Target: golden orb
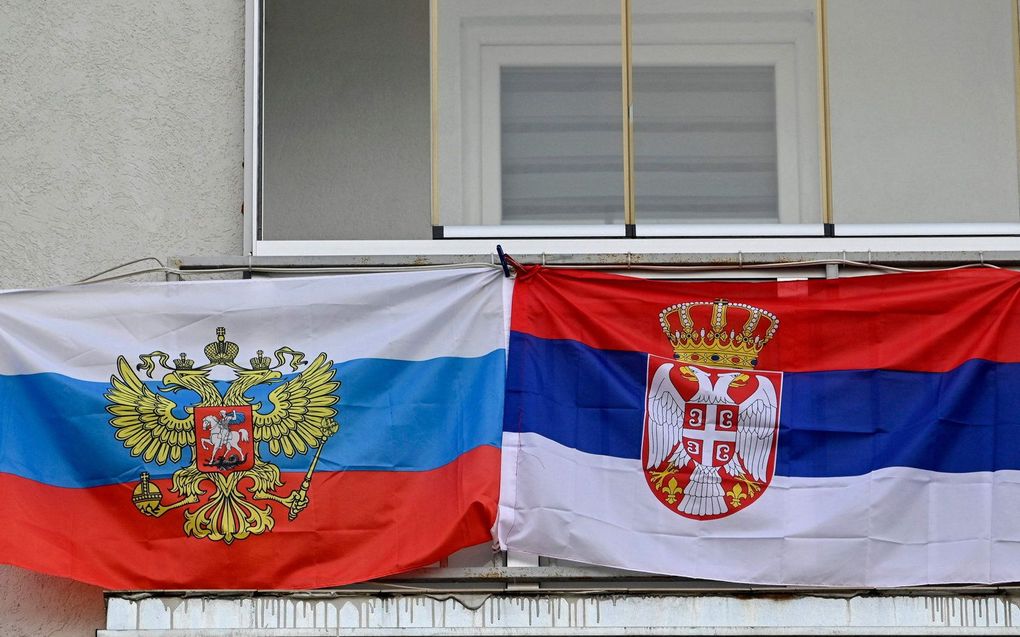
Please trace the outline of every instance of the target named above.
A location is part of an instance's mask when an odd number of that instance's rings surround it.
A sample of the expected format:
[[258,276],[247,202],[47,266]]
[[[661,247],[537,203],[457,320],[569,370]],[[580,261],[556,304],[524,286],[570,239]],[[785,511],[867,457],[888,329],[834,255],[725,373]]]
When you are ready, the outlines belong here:
[[151,514],[156,507],[158,507],[162,499],[162,493],[158,486],[149,480],[150,475],[146,472],[142,472],[140,476],[140,482],[134,489],[132,495],[132,501],[141,513]]

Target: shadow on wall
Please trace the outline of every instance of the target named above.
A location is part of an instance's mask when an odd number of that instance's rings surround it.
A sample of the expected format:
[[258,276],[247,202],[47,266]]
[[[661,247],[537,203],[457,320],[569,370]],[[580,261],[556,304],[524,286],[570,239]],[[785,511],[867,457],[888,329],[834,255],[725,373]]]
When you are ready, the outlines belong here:
[[96,630],[105,626],[105,610],[102,589],[70,580],[43,575],[15,567],[0,565],[0,634],[9,637],[25,637],[41,635],[56,637],[78,637],[95,634]]

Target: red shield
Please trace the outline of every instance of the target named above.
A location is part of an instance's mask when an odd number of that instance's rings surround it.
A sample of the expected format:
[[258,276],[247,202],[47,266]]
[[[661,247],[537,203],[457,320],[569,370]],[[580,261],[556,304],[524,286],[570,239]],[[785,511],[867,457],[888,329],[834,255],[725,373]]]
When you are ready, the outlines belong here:
[[[670,359],[650,355],[647,368],[642,466],[649,487],[661,503],[680,515],[693,519],[713,519],[727,516],[757,501],[771,482],[775,468],[778,439],[779,411],[782,383],[782,372],[720,368],[681,363]],[[717,475],[719,487],[712,486],[720,496],[725,509],[707,513],[700,507],[684,506],[684,497],[691,486],[691,477],[700,464],[702,475],[713,481]],[[738,439],[742,426],[745,434],[753,433],[756,440],[768,441],[770,445],[746,444],[742,455]],[[672,462],[681,448],[690,459],[684,466],[677,466]],[[699,486],[692,490],[703,497],[706,487]],[[652,449],[657,449],[658,457],[651,457]],[[668,377],[661,371],[666,366]]]
[[196,407],[194,413],[196,445],[196,466],[201,471],[211,473],[226,473],[251,469],[254,465],[254,447],[252,421],[252,409],[250,405],[232,406]]

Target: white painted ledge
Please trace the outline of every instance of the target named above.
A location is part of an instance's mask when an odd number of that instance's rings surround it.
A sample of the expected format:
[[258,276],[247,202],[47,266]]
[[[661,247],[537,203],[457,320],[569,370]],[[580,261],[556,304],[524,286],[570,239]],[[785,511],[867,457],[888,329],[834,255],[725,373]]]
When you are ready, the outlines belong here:
[[107,628],[98,632],[98,637],[269,637],[402,634],[407,635],[560,635],[695,634],[718,635],[749,634],[1018,634],[1013,621],[1020,618],[1019,599],[1008,594],[978,595],[889,595],[815,596],[793,595],[748,596],[671,594],[605,594],[565,593],[503,594],[441,593],[385,596],[319,592],[306,594],[248,596],[236,598],[201,597],[195,598],[165,597],[137,599],[109,598]]

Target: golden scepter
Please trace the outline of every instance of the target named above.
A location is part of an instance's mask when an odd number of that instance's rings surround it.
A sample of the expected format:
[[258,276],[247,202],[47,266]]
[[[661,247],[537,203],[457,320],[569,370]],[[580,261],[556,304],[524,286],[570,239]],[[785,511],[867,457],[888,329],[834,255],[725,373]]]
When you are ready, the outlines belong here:
[[291,496],[292,499],[289,508],[288,519],[291,521],[295,520],[302,508],[298,503],[307,502],[307,494],[311,481],[313,473],[325,445],[329,438],[337,432],[339,427],[335,420],[331,420],[329,425],[326,425],[324,435],[300,486]]

